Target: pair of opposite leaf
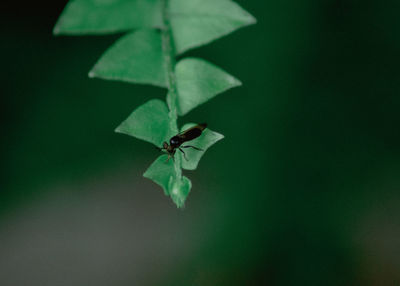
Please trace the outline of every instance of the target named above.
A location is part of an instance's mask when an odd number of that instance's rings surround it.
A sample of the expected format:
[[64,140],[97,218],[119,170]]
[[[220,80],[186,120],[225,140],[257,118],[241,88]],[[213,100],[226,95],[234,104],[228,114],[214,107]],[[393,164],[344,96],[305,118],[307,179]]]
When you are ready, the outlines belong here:
[[[94,34],[127,33],[105,52],[90,72],[88,76],[106,79],[153,85],[168,88],[168,75],[165,70],[162,35],[164,10],[163,1],[168,1],[167,9],[175,54],[179,55],[188,50],[208,43],[245,26],[255,23],[256,19],[231,0],[72,0],[67,4],[54,29],[54,33],[75,35]],[[115,131],[130,135],[149,142],[160,148],[163,141],[168,141],[174,134],[171,128],[168,106],[176,107],[176,113],[181,117],[191,110],[226,90],[241,84],[237,79],[205,60],[193,58],[184,58],[174,66],[177,94],[176,102],[172,104],[156,99],[151,100],[136,109]],[[166,162],[166,155],[161,155],[149,168],[143,176],[151,179],[162,187],[166,195],[170,195],[178,207],[182,207],[191,187],[190,179],[180,175],[172,161]],[[224,137],[220,134],[206,129],[201,136],[193,141],[196,146],[205,150]],[[203,152],[188,150],[187,155],[188,160],[177,160],[180,164],[179,168],[195,170]],[[189,128],[193,124],[186,124],[181,130]]]

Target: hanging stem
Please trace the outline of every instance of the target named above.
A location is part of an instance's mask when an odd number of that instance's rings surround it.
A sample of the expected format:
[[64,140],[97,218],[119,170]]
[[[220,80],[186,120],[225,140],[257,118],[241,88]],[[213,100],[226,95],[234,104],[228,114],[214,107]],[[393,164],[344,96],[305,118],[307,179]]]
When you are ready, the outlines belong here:
[[[169,109],[170,129],[174,134],[178,134],[177,117],[178,119],[177,110],[177,98],[178,94],[177,90],[175,72],[175,54],[174,41],[172,36],[170,22],[168,6],[168,0],[162,0],[162,15],[163,19],[162,38],[162,45],[164,60],[164,66],[167,77],[168,87],[169,91],[167,97],[167,101]],[[181,157],[176,155],[174,162],[177,179],[182,179],[181,161]]]

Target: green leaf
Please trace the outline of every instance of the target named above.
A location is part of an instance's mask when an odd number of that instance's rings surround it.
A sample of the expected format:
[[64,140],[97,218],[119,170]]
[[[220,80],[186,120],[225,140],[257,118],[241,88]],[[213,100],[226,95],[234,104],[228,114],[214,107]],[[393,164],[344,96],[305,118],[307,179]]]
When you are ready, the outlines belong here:
[[190,191],[192,186],[191,182],[187,177],[183,176],[181,180],[173,180],[171,177],[169,184],[170,191],[170,195],[173,201],[177,206],[179,208],[183,207],[187,197]]
[[170,196],[173,201],[179,208],[184,206],[184,203],[190,191],[191,187],[191,183],[189,179],[185,177],[180,178],[182,179],[177,178],[177,177],[173,160],[166,161],[168,157],[167,155],[160,155],[146,171],[143,175],[145,177],[152,180],[163,188],[164,192],[167,196]]
[[[224,138],[223,135],[213,131],[208,128],[206,128],[203,132],[201,136],[187,143],[182,145],[191,145],[204,150],[202,151],[196,150],[192,148],[182,148],[186,155],[187,159],[186,161],[181,154],[181,160],[182,168],[188,170],[194,170],[196,169],[201,158],[209,147],[210,147],[218,141]],[[184,131],[195,125],[192,123],[188,123],[183,126],[181,130]]]
[[189,49],[203,45],[217,39],[245,26],[256,23],[256,19],[234,2],[229,0],[170,0],[170,6],[171,24],[177,53],[181,53]]
[[69,34],[73,35],[86,34],[97,34],[112,33],[147,27],[162,27],[162,12],[160,0],[71,0],[67,5],[61,15],[54,29],[54,34]]
[[153,99],[142,105],[132,112],[131,115],[116,128],[115,132],[126,134],[146,141],[152,143],[158,147],[162,147],[162,142],[170,138],[171,134],[169,127],[168,109],[164,101]]
[[180,116],[184,115],[194,108],[214,97],[214,96],[236,86],[241,85],[241,82],[221,69],[201,59],[187,58],[180,61],[176,66],[176,77],[178,93],[178,112]]
[[152,180],[163,188],[165,194],[169,196],[170,190],[169,186],[170,182],[170,178],[176,179],[176,177],[173,160],[166,161],[168,157],[167,155],[160,155],[146,171],[143,175],[145,177]]
[[105,79],[125,81],[135,83],[150,84],[166,88],[167,84],[164,67],[161,40],[161,35],[158,31],[145,29],[126,35],[120,39],[104,53],[88,75],[91,77],[97,77]]

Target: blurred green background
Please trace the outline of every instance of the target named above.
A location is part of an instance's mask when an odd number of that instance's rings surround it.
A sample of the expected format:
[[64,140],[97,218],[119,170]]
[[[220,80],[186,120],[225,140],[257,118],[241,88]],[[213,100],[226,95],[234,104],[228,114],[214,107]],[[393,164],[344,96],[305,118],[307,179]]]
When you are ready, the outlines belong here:
[[150,144],[112,132],[114,128],[135,108],[151,98],[165,98],[165,90],[153,87],[90,79],[86,74],[99,57],[119,36],[85,37],[52,37],[52,29],[67,0],[48,2],[17,2],[1,10],[2,143],[0,201],[0,282],[2,286],[47,285],[294,285],[400,285],[400,67],[400,2],[395,0],[262,1],[258,0],[236,1],[258,19],[258,24],[186,54],[204,58],[220,66],[243,81],[244,86],[225,93],[180,119],[180,124],[206,121],[212,129],[222,133],[227,137],[208,151],[196,172],[186,172],[194,184],[184,210],[178,210],[157,185],[141,176],[158,154]]

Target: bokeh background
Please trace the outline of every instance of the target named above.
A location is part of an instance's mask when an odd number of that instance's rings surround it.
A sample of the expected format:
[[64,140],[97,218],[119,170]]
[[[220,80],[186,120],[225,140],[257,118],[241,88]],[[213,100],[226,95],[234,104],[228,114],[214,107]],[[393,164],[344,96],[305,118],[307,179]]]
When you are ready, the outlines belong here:
[[184,210],[178,210],[155,183],[143,178],[142,174],[158,154],[150,144],[112,131],[135,108],[151,98],[164,98],[165,91],[157,88],[88,78],[86,74],[99,57],[119,36],[52,37],[52,29],[67,0],[48,1],[14,1],[1,9],[1,113],[2,129],[0,205],[0,285],[4,286],[177,285],[400,285],[400,28],[398,0],[236,1],[258,19],[258,23],[211,44],[185,54],[206,58],[244,81],[244,86],[225,93],[180,119],[180,123],[207,121],[212,129],[222,133],[227,137],[208,151],[196,172],[186,172],[194,184]]

